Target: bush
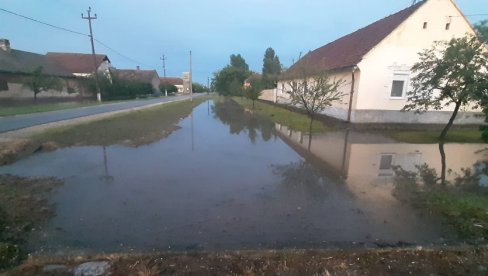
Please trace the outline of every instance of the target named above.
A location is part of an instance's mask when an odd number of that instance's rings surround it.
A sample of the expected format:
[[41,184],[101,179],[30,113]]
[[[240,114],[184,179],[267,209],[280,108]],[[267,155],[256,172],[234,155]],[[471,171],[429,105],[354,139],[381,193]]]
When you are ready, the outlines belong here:
[[162,94],[163,92],[163,94],[167,91],[169,93],[176,93],[178,90],[176,86],[172,84],[163,82],[163,83],[160,84],[159,88]]
[[[134,99],[143,95],[153,94],[153,88],[151,84],[147,83],[126,80],[117,78],[113,78],[112,81],[102,76],[99,80],[100,89],[103,100],[121,100]],[[91,92],[96,93],[96,84],[94,78],[88,80],[88,88]]]

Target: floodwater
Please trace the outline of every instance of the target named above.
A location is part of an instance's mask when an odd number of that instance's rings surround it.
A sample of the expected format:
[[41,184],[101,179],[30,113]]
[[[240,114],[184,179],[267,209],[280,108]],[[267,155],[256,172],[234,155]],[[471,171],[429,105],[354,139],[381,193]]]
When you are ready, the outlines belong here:
[[[29,248],[35,253],[45,252],[63,254],[74,252],[89,252],[190,250],[372,247],[394,245],[422,245],[439,244],[452,241],[453,233],[437,219],[423,215],[398,201],[391,195],[393,174],[391,165],[400,165],[407,169],[426,162],[436,168],[440,162],[437,145],[400,144],[380,136],[343,131],[314,136],[309,150],[307,137],[243,111],[235,103],[226,101],[208,101],[196,107],[191,115],[179,121],[180,128],[164,139],[137,148],[122,145],[74,147],[33,155],[14,164],[0,168],[0,173],[9,173],[23,176],[54,176],[62,179],[64,184],[51,193],[50,202],[54,204],[55,216],[33,232],[29,240]],[[448,168],[460,169],[487,157],[478,152],[484,145],[446,144]],[[456,159],[448,159],[455,154]]]

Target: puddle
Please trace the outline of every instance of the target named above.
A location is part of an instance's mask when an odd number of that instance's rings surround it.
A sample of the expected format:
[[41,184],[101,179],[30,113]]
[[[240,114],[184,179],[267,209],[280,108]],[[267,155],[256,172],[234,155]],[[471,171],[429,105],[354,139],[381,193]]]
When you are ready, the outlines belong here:
[[[135,148],[122,145],[75,147],[34,155],[9,166],[0,167],[0,172],[26,176],[54,176],[64,180],[64,184],[53,192],[50,201],[55,207],[55,216],[34,232],[29,242],[30,251],[66,254],[77,252],[141,251],[288,248],[342,248],[372,246],[444,243],[452,238],[452,233],[435,219],[420,216],[406,205],[400,203],[392,195],[392,165],[411,166],[426,162],[435,167],[439,161],[437,145],[398,144],[381,137],[348,132],[337,132],[314,137],[308,152],[308,137],[245,112],[233,103],[218,100],[205,102],[194,109],[193,114],[179,122],[180,128],[162,140]],[[481,153],[475,153],[482,145],[445,144],[447,155],[457,155],[456,159],[448,159],[448,168],[466,167],[485,156]]]

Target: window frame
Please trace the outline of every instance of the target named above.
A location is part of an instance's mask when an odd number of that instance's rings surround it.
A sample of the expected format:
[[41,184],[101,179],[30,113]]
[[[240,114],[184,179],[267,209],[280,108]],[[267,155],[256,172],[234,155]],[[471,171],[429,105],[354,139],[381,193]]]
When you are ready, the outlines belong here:
[[[394,74],[390,84],[389,94],[389,98],[392,100],[406,99],[406,93],[408,89],[409,81],[409,74],[407,73],[396,72]],[[403,81],[403,85],[402,92],[401,96],[394,96],[392,95],[393,89],[393,85],[394,81]]]

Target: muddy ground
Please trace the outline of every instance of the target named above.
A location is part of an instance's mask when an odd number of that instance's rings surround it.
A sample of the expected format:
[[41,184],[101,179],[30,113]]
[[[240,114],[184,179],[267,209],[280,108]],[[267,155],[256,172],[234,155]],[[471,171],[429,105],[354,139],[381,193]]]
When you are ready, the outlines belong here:
[[[4,273],[4,275],[73,275],[74,268],[81,263],[89,261],[109,261],[110,267],[103,275],[488,275],[488,247],[459,247],[458,248],[414,249],[392,249],[349,251],[258,251],[207,253],[191,253],[148,255],[114,255],[87,257],[60,258],[46,257],[31,258],[22,265],[14,270]],[[48,265],[65,265],[54,271],[46,272]]]

